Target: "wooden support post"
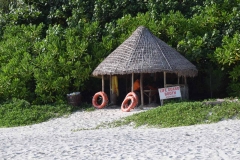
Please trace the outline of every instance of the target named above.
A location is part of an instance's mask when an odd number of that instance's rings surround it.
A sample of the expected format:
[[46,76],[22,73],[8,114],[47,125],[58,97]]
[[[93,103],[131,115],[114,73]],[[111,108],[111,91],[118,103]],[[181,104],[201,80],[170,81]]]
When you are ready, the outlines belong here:
[[184,93],[183,94],[185,95],[181,96],[185,98],[183,99],[188,99],[188,93],[187,80],[186,76],[184,76]]
[[164,89],[166,86],[166,72],[164,72]]
[[134,73],[132,73],[132,84],[131,87],[132,85],[131,90],[133,93],[134,87]]
[[110,99],[112,99],[112,75],[110,75],[110,80],[109,78],[110,82]]
[[140,86],[141,100],[141,104],[143,107],[144,103],[144,99],[143,86],[143,73],[140,73]]
[[178,85],[179,83],[179,75],[177,73],[178,79]]
[[[164,72],[164,89],[166,86],[166,72]],[[163,100],[161,100],[161,106],[163,106]]]
[[104,75],[102,75],[102,92],[104,92]]

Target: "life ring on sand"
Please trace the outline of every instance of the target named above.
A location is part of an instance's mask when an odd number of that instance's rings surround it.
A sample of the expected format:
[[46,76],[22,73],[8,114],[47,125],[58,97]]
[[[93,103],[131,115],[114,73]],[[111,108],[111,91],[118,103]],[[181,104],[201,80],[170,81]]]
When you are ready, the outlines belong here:
[[[107,104],[108,102],[108,98],[106,94],[107,93],[105,93],[101,91],[99,92],[98,92],[93,96],[92,103],[94,107],[100,109],[104,108]],[[98,104],[98,98],[101,97],[102,98],[101,103],[102,104]]]
[[131,106],[133,110],[138,104],[138,97],[136,93],[134,92],[129,92],[126,96],[126,97],[131,96],[135,97],[134,98],[134,104]]
[[[125,112],[129,112],[132,108],[134,104],[134,97],[132,96],[127,96],[122,103],[121,108],[122,111]],[[128,104],[130,99],[131,103],[129,104]]]

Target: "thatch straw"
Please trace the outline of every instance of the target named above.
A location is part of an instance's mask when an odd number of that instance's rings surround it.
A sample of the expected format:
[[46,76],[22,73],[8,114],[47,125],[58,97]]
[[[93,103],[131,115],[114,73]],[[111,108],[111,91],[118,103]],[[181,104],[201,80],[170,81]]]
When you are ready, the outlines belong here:
[[130,37],[126,40],[108,56],[101,62],[93,72],[93,76],[108,75],[119,75],[135,73],[154,73],[159,72],[176,73],[180,76],[196,76],[198,71],[197,71],[196,67],[178,52],[174,49],[158,38],[151,33],[146,27],[140,26],[133,33]]

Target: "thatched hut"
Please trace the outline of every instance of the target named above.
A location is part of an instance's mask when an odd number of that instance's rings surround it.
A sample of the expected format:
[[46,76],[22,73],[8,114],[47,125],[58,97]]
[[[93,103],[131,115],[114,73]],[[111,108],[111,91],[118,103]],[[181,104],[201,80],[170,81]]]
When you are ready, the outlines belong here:
[[[169,86],[166,82],[166,73],[175,73],[179,77],[185,77],[185,85],[186,83],[186,77],[192,77],[196,76],[198,71],[194,65],[178,52],[174,49],[158,38],[150,32],[146,27],[140,26],[135,30],[131,36],[127,39],[118,47],[101,62],[93,72],[93,76],[102,76],[102,78],[105,76],[132,74],[132,87],[134,80],[134,73],[140,73],[141,97],[141,104],[144,105],[144,101],[143,94],[144,96],[143,85],[143,80],[142,75],[146,73],[156,73],[160,72],[164,73],[164,87]],[[102,79],[103,85],[104,87],[104,80]]]

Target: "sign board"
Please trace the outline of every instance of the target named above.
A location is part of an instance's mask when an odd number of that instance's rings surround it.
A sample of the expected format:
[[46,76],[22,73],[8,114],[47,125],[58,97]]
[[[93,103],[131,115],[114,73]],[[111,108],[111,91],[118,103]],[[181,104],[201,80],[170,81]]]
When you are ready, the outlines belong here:
[[160,98],[160,100],[172,98],[176,98],[181,97],[180,86],[173,86],[175,87],[160,88],[158,90]]

